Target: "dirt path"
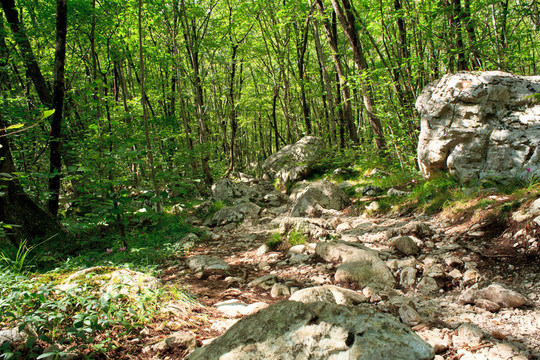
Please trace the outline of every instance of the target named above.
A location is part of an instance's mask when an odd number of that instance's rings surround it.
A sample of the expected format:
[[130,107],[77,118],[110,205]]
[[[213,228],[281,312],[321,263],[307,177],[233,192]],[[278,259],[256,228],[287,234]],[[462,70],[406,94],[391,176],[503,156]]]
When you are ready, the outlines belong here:
[[[327,263],[315,253],[315,242],[320,239],[354,241],[376,250],[393,272],[398,281],[407,264],[418,270],[413,285],[406,287],[399,283],[395,289],[382,291],[364,288],[363,292],[380,310],[398,315],[402,300],[413,305],[421,320],[411,328],[437,348],[439,359],[540,359],[540,265],[537,257],[529,257],[518,253],[505,236],[498,236],[496,242],[493,236],[496,232],[492,224],[463,219],[454,224],[442,217],[433,218],[417,217],[396,218],[392,217],[369,218],[352,216],[345,211],[326,214],[319,218],[305,218],[308,240],[303,251],[291,254],[285,246],[270,252],[264,245],[272,232],[276,232],[287,218],[282,215],[264,224],[245,223],[238,226],[207,228],[212,234],[212,239],[200,243],[188,253],[188,257],[200,255],[217,256],[230,265],[229,271],[191,271],[184,262],[163,271],[163,280],[178,282],[186,286],[202,305],[194,309],[195,318],[199,319],[183,329],[194,332],[200,344],[204,344],[223,333],[245,314],[227,315],[215,305],[225,301],[236,301],[248,305],[258,303],[270,304],[289,298],[289,293],[303,288],[327,284],[333,284],[359,291],[354,285],[335,282],[334,275],[338,264]],[[477,282],[481,284],[501,283],[529,297],[531,301],[529,306],[518,308],[505,308],[493,313],[479,306],[459,304],[458,299],[468,287]],[[414,234],[414,230],[402,231],[416,237],[421,245],[421,253],[414,257],[399,256],[388,243],[389,233],[409,228],[433,230],[425,234]],[[432,274],[437,280],[438,289],[428,292],[421,290],[420,279],[434,268],[441,273]],[[474,341],[459,328],[461,324],[474,324],[474,331],[480,338]],[[265,275],[271,279],[261,285],[249,284]],[[316,233],[318,238],[310,238],[309,233]],[[528,229],[524,234],[536,234]],[[163,353],[153,358],[165,358]],[[183,358],[177,354],[173,358]]]

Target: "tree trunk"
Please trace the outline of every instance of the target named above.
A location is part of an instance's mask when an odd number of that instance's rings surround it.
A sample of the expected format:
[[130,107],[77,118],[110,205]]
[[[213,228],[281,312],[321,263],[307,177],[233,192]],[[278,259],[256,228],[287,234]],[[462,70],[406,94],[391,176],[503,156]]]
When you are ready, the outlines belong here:
[[54,72],[54,80],[53,107],[55,111],[52,118],[51,125],[49,146],[50,150],[50,168],[49,187],[50,197],[48,201],[48,210],[53,216],[57,216],[59,205],[59,195],[61,183],[61,130],[64,100],[64,72],[66,52],[67,18],[67,0],[57,0],[56,23],[56,42]]
[[353,51],[353,57],[358,70],[360,74],[364,104],[371,127],[375,137],[375,143],[378,150],[383,154],[386,150],[386,144],[383,129],[379,119],[375,113],[373,105],[373,95],[370,87],[363,78],[364,73],[368,69],[362,46],[361,45],[356,27],[356,23],[352,7],[349,0],[341,0],[341,4],[336,0],[331,0],[332,4],[342,27],[348,39],[350,45]]
[[[323,23],[331,50],[339,84],[339,88],[341,91],[342,103],[342,107],[340,111],[341,119],[342,123],[346,124],[349,132],[349,135],[354,144],[359,144],[359,141],[354,124],[353,112],[352,111],[350,90],[347,79],[347,76],[338,51],[337,32],[335,17],[335,10],[333,13],[334,18],[333,25],[327,20],[329,19],[324,18]],[[322,0],[316,0],[316,4],[321,15],[325,16],[324,6]],[[341,137],[341,145],[343,148],[343,137]]]
[[[150,131],[148,121],[148,116],[145,98],[145,73],[143,51],[143,44],[142,37],[143,39],[142,26],[142,0],[138,0],[138,21],[139,43],[139,50],[140,72],[141,101],[143,109],[143,117],[146,145],[148,153],[149,164],[151,181],[153,186],[154,194],[159,200],[160,196],[159,189],[155,175],[155,170],[152,144],[150,138]],[[161,201],[157,201],[157,212],[161,211]]]
[[12,229],[5,229],[9,237],[14,246],[17,247],[22,239],[28,240],[30,244],[37,244],[38,239],[52,238],[55,234],[64,234],[63,230],[55,217],[45,210],[39,207],[29,196],[25,194],[17,179],[12,175],[16,170],[14,166],[9,143],[8,138],[4,130],[7,125],[0,117],[0,173],[2,173],[0,180],[0,224],[4,226],[7,225],[13,225]]

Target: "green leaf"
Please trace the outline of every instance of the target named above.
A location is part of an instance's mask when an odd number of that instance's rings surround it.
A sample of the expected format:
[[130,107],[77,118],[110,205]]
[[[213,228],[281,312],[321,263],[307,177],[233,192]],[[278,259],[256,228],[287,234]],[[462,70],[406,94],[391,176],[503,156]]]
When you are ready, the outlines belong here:
[[55,113],[55,109],[50,109],[52,110],[48,110],[44,111],[42,115],[40,120],[43,120],[51,116]]
[[46,358],[51,356],[55,356],[58,354],[55,352],[47,352],[49,353],[44,353],[38,356],[36,359],[41,359]]
[[17,123],[19,124],[15,124],[7,127],[6,130],[10,130],[22,128],[24,125],[24,123]]

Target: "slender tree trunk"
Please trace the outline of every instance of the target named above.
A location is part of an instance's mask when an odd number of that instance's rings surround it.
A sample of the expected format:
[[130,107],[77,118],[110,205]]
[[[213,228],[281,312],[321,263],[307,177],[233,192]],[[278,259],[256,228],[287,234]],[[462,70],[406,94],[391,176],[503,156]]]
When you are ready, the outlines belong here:
[[[356,128],[354,125],[354,121],[351,103],[352,101],[346,73],[341,60],[338,49],[336,21],[335,16],[335,10],[333,13],[333,22],[331,25],[327,18],[323,18],[323,23],[329,44],[331,48],[334,64],[338,78],[339,88],[341,90],[342,106],[340,112],[341,118],[341,122],[347,125],[350,138],[354,144],[359,144],[358,136],[356,132]],[[322,0],[316,0],[316,4],[320,14],[324,17],[326,16]],[[344,145],[342,140],[341,145]]]
[[32,80],[40,100],[45,106],[51,107],[53,102],[49,85],[45,81],[35,57],[26,33],[23,23],[19,21],[19,15],[15,5],[14,0],[0,0],[3,9],[7,20],[10,25],[14,39],[20,51],[27,70],[28,77]]
[[375,137],[375,143],[378,150],[383,154],[386,150],[386,143],[382,126],[373,106],[373,96],[371,88],[363,78],[364,73],[367,71],[368,67],[360,41],[356,27],[356,23],[353,10],[349,0],[341,0],[341,4],[336,0],[332,0],[332,4],[343,29],[348,39],[353,52],[354,61],[360,74],[364,104],[371,127]]
[[[146,105],[146,101],[144,101],[145,89],[145,72],[143,52],[143,43],[142,20],[142,0],[138,0],[138,21],[139,43],[139,51],[140,71],[141,101],[143,109],[143,117],[146,145],[148,153],[150,175],[154,192],[154,196],[160,198],[159,188],[156,180],[155,173],[154,159],[152,146],[150,138],[150,131],[148,121],[148,115]],[[157,212],[161,211],[161,201],[157,201]]]
[[51,124],[49,148],[50,148],[50,168],[49,187],[50,197],[48,201],[48,209],[53,216],[57,216],[59,205],[59,195],[61,183],[61,131],[64,101],[64,74],[66,51],[67,19],[67,0],[57,0],[56,23],[56,43],[54,73],[54,80],[53,107],[56,111],[53,115]]

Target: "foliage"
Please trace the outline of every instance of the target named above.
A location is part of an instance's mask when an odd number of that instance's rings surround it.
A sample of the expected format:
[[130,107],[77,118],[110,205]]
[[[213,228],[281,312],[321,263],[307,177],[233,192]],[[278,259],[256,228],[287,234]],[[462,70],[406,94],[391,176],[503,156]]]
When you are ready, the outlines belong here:
[[292,246],[304,244],[306,241],[306,236],[300,231],[293,230],[288,233],[287,237],[288,243]]
[[[122,285],[118,284],[109,292],[102,293],[98,291],[99,282],[84,282],[66,291],[59,290],[56,283],[47,281],[48,277],[28,277],[7,272],[3,272],[0,277],[0,324],[6,326],[32,329],[30,338],[26,343],[26,356],[37,355],[41,350],[36,347],[36,340],[50,344],[61,344],[69,352],[73,351],[98,352],[105,351],[113,346],[112,337],[120,337],[137,331],[159,314],[165,299],[177,299],[189,307],[194,301],[177,288],[163,288],[155,291],[147,289],[131,296],[122,295],[121,289]],[[3,356],[6,358],[23,355],[4,348]]]
[[282,243],[281,234],[279,233],[272,233],[269,237],[266,242],[267,247],[270,249],[275,249],[281,245]]

